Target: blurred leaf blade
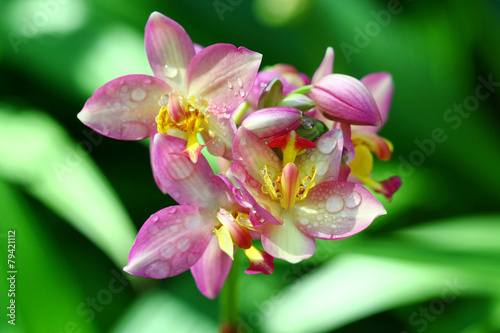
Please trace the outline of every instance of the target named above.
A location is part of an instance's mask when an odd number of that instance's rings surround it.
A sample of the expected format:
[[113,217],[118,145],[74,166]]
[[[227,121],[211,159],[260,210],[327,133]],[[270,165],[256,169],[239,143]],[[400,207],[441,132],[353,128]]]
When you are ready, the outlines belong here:
[[23,185],[27,191],[81,232],[106,253],[119,266],[125,266],[128,256],[128,252],[134,240],[136,233],[135,227],[110,186],[82,147],[90,151],[94,144],[99,144],[99,134],[75,145],[61,127],[48,116],[38,112],[11,112],[1,109],[0,115],[0,174],[13,182]]
[[[84,304],[85,298],[74,274],[67,266],[53,244],[54,240],[47,236],[40,226],[42,221],[36,219],[31,213],[28,207],[20,200],[20,196],[6,183],[0,177],[0,209],[2,213],[0,226],[2,238],[7,235],[7,230],[15,230],[15,267],[17,272],[15,282],[15,296],[9,299],[15,299],[16,311],[16,326],[9,325],[5,319],[1,321],[2,332],[62,332],[78,329],[81,333],[90,333],[97,332],[93,322],[88,322],[82,317],[77,315],[77,309],[79,305]],[[5,291],[10,290],[5,277],[0,284]],[[7,267],[3,267],[4,259],[1,266],[7,271]]]

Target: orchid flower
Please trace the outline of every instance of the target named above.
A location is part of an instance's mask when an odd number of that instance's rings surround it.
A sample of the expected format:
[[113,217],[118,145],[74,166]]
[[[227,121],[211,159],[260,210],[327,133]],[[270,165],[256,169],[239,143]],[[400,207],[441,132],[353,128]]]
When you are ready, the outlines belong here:
[[246,272],[250,274],[259,273],[272,274],[274,267],[272,257],[252,245],[252,237],[249,231],[254,229],[249,220],[248,209],[237,202],[245,202],[243,198],[235,199],[234,195],[241,196],[225,176],[214,174],[203,155],[195,165],[186,156],[175,153],[184,147],[185,141],[179,138],[162,134],[155,134],[152,139],[154,143],[152,153],[153,164],[161,188],[169,192],[180,205],[165,208],[152,215],[141,228],[129,255],[129,261],[124,270],[133,275],[160,279],[180,274],[190,268],[197,285],[201,292],[208,298],[216,297],[225,281],[229,272],[234,254],[235,245],[242,248],[250,261],[250,266]]
[[[343,147],[342,131],[333,129],[320,137],[314,143],[299,137],[294,131],[270,141],[268,146],[248,129],[241,127],[236,135],[233,147],[234,162],[227,174],[241,191],[246,200],[252,204],[250,219],[256,228],[262,231],[261,241],[265,251],[274,257],[296,263],[313,255],[315,251],[315,238],[335,240],[351,236],[363,230],[377,217],[386,213],[382,205],[373,197],[369,191],[359,184],[339,180]],[[282,161],[270,147],[280,148],[283,156]],[[305,148],[305,153],[298,155]]]
[[142,75],[128,75],[112,80],[97,90],[87,102],[77,117],[85,124],[101,134],[120,140],[139,140],[160,133],[176,136],[187,141],[180,151],[189,156],[192,161],[196,162],[203,147],[198,141],[197,134],[201,133],[207,143],[210,139],[209,150],[214,154],[231,160],[231,146],[236,128],[229,116],[229,111],[239,105],[245,98],[253,86],[262,56],[243,47],[238,48],[228,44],[215,44],[195,52],[195,46],[186,32],[179,24],[158,12],[154,12],[150,16],[145,28],[145,48],[154,76]]

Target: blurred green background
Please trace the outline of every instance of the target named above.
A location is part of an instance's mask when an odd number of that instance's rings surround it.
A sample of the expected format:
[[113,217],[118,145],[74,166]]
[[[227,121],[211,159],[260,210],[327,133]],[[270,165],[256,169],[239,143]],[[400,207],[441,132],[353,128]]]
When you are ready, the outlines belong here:
[[189,272],[162,281],[127,277],[121,272],[138,229],[152,213],[175,202],[157,189],[152,177],[147,146],[141,143],[120,141],[98,136],[75,118],[93,91],[116,76],[150,72],[143,45],[144,27],[151,11],[159,11],[180,23],[195,42],[205,46],[222,41],[263,53],[263,65],[287,63],[312,76],[329,45],[336,51],[334,71],[359,78],[373,71],[392,72],[396,88],[389,121],[381,133],[396,145],[392,161],[376,164],[375,179],[399,173],[404,184],[391,203],[378,195],[388,212],[360,235],[336,242],[319,241],[315,257],[293,266],[277,259],[273,276],[243,276],[240,282],[241,326],[248,332],[500,332],[500,193],[498,129],[500,125],[500,1],[495,1],[293,0],[139,1],[55,0],[2,0],[0,7],[0,204],[1,276],[7,276],[7,230],[16,229],[16,326],[7,324],[9,282],[3,277],[0,283],[2,318],[0,332],[216,332],[219,318],[218,301],[207,300],[199,293]]

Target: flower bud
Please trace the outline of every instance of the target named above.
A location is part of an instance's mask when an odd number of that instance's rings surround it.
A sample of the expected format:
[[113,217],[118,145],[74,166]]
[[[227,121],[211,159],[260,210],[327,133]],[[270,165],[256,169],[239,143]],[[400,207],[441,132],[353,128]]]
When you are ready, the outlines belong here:
[[292,94],[285,97],[280,101],[279,101],[277,105],[280,106],[286,106],[293,107],[300,110],[304,112],[307,111],[312,108],[316,105],[313,100],[312,100],[308,97],[302,94]]
[[343,123],[357,125],[377,125],[381,124],[382,120],[375,101],[369,90],[358,80],[350,76],[339,74],[332,74],[324,77],[314,84],[311,90],[312,98],[315,103],[317,108],[326,118]]
[[279,101],[283,98],[283,84],[279,79],[275,78],[269,82],[262,92],[259,98],[258,105],[259,109],[276,106]]
[[290,131],[295,129],[302,123],[302,114],[300,110],[290,107],[272,107],[259,110],[250,114],[242,123],[242,126],[254,133],[260,139],[266,141],[285,134]]

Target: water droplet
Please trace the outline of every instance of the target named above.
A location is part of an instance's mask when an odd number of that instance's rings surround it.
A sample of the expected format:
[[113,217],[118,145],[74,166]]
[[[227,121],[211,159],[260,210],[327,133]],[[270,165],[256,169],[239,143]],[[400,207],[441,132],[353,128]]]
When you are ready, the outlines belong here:
[[120,128],[121,134],[122,139],[129,140],[137,140],[142,139],[149,136],[149,128],[145,124],[138,122],[130,121],[132,122],[123,123]]
[[237,80],[238,85],[241,89],[243,87],[243,83],[241,78],[238,77]]
[[317,145],[318,148],[322,153],[327,154],[331,153],[336,146],[337,145],[337,141],[333,138],[329,137],[322,137],[319,141]]
[[135,88],[131,93],[131,99],[136,102],[138,102],[142,101],[146,98],[147,94],[147,93],[144,89],[140,88]]
[[242,97],[246,96],[245,95],[245,93],[243,89],[240,89],[239,91],[239,95]]
[[169,95],[167,95],[165,94],[161,96],[158,100],[159,107],[160,106],[167,106],[169,101]]
[[356,207],[360,205],[362,200],[362,196],[357,192],[353,192],[352,195],[347,198],[346,203],[346,207],[351,208],[351,209]]
[[190,240],[187,238],[182,238],[177,241],[176,246],[179,251],[184,252],[188,250],[191,244]]
[[167,259],[171,258],[174,254],[175,253],[175,249],[171,244],[163,246],[160,250],[160,254],[163,258]]
[[152,81],[151,78],[148,77],[143,80],[144,84],[151,84]]
[[322,161],[317,164],[317,168],[316,171],[318,175],[322,176],[326,174],[329,168],[329,164],[324,161]]
[[192,266],[198,261],[199,257],[196,255],[192,253],[191,252],[188,256],[187,261],[188,261],[188,265],[191,266]]
[[164,68],[164,73],[167,78],[172,78],[176,77],[179,71],[177,67],[173,65],[165,65]]
[[110,84],[108,84],[104,86],[104,89],[106,96],[111,97],[115,94],[115,89],[114,85]]
[[158,215],[154,214],[150,216],[150,218],[152,222],[157,222],[159,219]]
[[154,235],[158,233],[159,229],[155,224],[153,224],[149,226],[148,230],[150,234]]
[[227,81],[227,85],[229,89],[233,89],[233,86],[231,82],[229,81]]
[[121,87],[121,91],[125,93],[126,92],[128,91],[128,86],[124,85]]
[[170,264],[164,261],[158,260],[157,260],[150,264],[149,264],[145,271],[145,274],[147,277],[159,279],[167,277],[170,273]]
[[326,202],[326,208],[329,212],[334,213],[340,212],[343,209],[344,205],[344,201],[342,197],[338,195],[331,195]]
[[207,147],[207,148],[212,155],[217,156],[223,156],[226,150],[226,146],[225,145],[220,139],[216,138],[217,139],[212,140]]
[[305,225],[307,225],[309,223],[309,219],[304,217],[301,217],[299,220],[300,224]]
[[184,224],[185,224],[186,228],[193,230],[199,227],[201,223],[201,219],[199,216],[195,215],[187,219],[186,220]]
[[[195,169],[195,165],[185,156],[171,154],[169,157],[169,166],[167,170],[171,177],[176,180],[182,180],[187,178],[192,175]],[[171,193],[172,197],[176,198],[176,193]],[[178,193],[177,196],[178,198]]]

